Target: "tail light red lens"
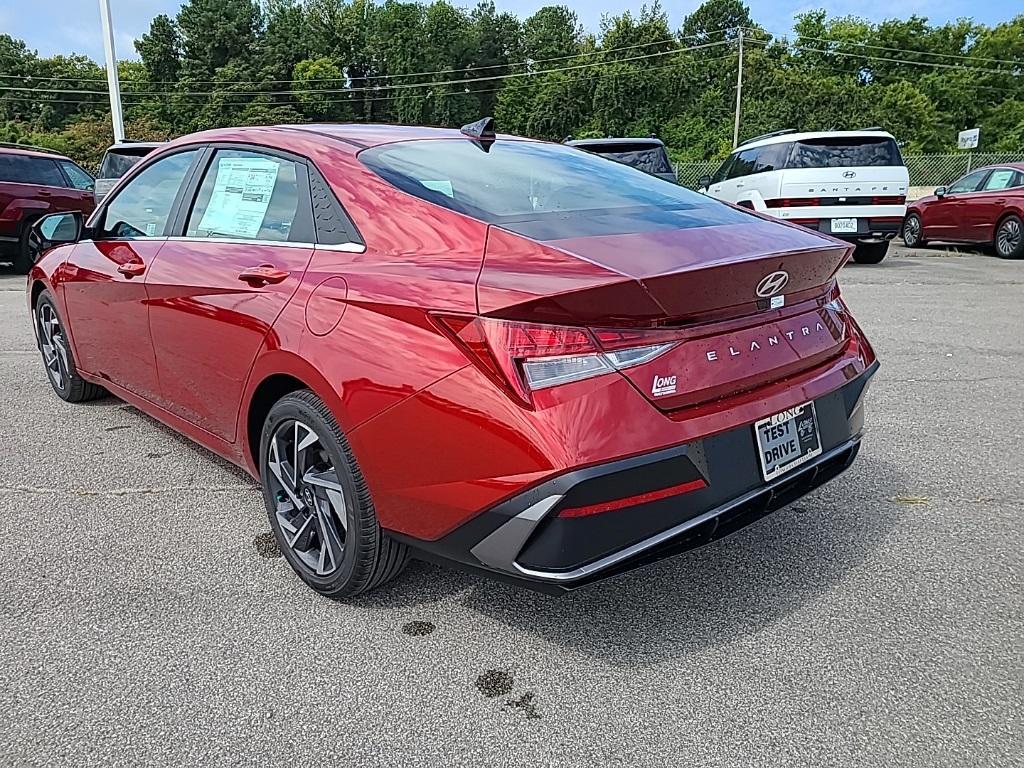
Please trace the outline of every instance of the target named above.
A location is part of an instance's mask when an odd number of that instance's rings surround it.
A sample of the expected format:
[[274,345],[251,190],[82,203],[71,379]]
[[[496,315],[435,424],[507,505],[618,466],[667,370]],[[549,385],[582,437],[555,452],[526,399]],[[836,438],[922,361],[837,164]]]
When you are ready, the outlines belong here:
[[905,196],[874,196],[872,199],[872,205],[904,205],[906,200]]
[[476,365],[518,401],[528,405],[532,403],[531,392],[605,374],[652,360],[679,343],[667,332],[655,330],[593,330],[585,328],[503,320],[494,318],[452,315],[434,315],[440,326],[467,354]]
[[766,201],[766,206],[770,208],[812,207],[816,207],[820,205],[820,198],[774,198]]

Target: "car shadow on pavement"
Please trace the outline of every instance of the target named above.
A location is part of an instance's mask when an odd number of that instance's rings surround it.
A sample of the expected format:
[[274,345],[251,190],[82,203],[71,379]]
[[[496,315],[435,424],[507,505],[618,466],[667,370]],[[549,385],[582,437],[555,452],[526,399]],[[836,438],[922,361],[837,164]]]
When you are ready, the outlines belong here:
[[[862,454],[860,461],[843,478],[727,539],[560,597],[542,594],[434,565],[414,563],[400,579],[357,600],[359,605],[382,608],[421,607],[450,598],[515,630],[536,635],[553,644],[623,666],[647,666],[712,647],[719,647],[760,631],[829,592],[882,543],[897,520],[898,507],[876,493],[878,488],[898,491],[905,485],[894,469]],[[871,483],[858,482],[857,476],[871,477]]]

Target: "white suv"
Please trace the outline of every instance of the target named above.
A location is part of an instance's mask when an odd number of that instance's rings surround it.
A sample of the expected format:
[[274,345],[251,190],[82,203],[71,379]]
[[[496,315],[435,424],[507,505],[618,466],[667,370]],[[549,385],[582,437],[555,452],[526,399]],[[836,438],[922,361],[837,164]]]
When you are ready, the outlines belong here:
[[711,196],[826,233],[855,244],[854,260],[860,263],[879,263],[886,254],[889,242],[899,231],[905,215],[909,176],[895,140],[889,133],[874,128],[857,131],[809,132],[779,131],[744,142],[732,152],[713,176],[701,178],[700,187]]

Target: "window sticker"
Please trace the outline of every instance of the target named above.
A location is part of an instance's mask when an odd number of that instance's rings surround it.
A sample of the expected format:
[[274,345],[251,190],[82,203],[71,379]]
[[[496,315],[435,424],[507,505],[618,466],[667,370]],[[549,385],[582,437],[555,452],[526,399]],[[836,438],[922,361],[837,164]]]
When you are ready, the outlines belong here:
[[212,194],[198,229],[210,236],[252,238],[257,236],[263,224],[277,179],[281,163],[268,158],[244,157],[218,158],[217,174]]
[[449,180],[421,180],[422,185],[427,188],[441,193],[450,198],[454,199],[454,194],[452,182]]

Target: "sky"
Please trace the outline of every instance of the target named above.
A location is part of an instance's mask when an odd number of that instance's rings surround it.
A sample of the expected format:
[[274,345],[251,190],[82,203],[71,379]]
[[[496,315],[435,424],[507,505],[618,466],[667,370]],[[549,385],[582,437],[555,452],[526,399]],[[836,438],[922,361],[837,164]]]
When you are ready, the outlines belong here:
[[[1020,11],[1020,0],[992,0],[979,4],[960,0],[791,0],[746,0],[756,21],[775,35],[790,33],[795,14],[824,7],[830,16],[856,15],[876,21],[894,16],[905,18],[913,13],[939,23],[963,17],[991,25],[1007,20]],[[27,13],[28,8],[40,9],[39,0],[0,0],[0,32],[23,40],[41,55],[80,53],[101,61],[103,57],[98,0],[41,0],[45,13]],[[110,0],[114,20],[116,53],[119,59],[137,58],[132,41],[147,31],[151,19],[160,12],[174,17],[182,0]],[[495,0],[499,9],[513,12],[523,18],[545,5],[564,4],[574,9],[587,30],[598,31],[602,14],[640,9],[642,0]],[[699,5],[700,0],[661,0],[675,29],[685,16]],[[471,6],[474,2],[456,0],[457,4]]]

